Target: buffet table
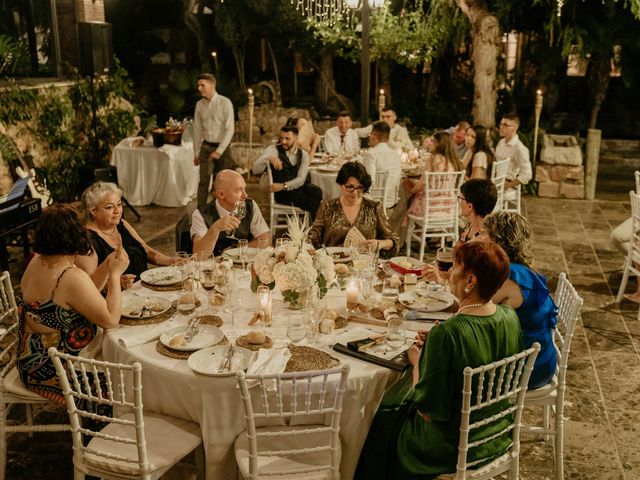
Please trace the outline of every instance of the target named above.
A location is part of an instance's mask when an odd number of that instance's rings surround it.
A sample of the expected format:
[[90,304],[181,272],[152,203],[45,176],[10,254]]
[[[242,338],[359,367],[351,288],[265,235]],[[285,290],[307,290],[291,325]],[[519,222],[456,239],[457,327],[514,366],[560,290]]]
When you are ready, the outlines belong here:
[[[206,458],[206,478],[210,480],[236,478],[237,470],[233,447],[234,439],[245,427],[242,404],[235,376],[208,376],[194,373],[185,360],[176,360],[162,355],[156,349],[156,340],[126,348],[124,342],[134,337],[147,326],[121,327],[106,333],[103,345],[104,359],[125,363],[140,362],[142,366],[143,400],[145,410],[161,413],[196,422],[201,426]],[[340,354],[329,349],[339,335],[347,335],[350,328],[369,328],[368,325],[349,323],[346,328],[331,335],[321,335],[313,347],[325,351],[351,367],[344,399],[340,436],[342,445],[341,478],[348,479],[353,477],[359,456],[374,414],[386,388],[400,377],[398,372]],[[248,321],[257,309],[257,296],[249,291],[249,272],[236,271],[236,285],[239,289],[237,310],[234,314],[224,312],[222,307],[208,307],[207,293],[201,290],[199,295],[202,305],[194,314],[217,314],[224,322],[221,328],[231,342],[249,331]],[[273,339],[274,349],[287,345],[286,329],[290,316],[302,314],[285,309],[280,294],[275,290],[273,305],[273,326],[260,328]],[[345,309],[345,292],[332,288],[327,295],[328,308],[342,313]],[[180,296],[180,292],[156,292],[136,284],[126,295],[161,296],[173,300]],[[187,323],[188,317],[177,315],[165,322],[167,330]],[[384,327],[370,326],[372,330],[384,331]]]
[[138,147],[133,147],[131,143],[132,139],[128,138],[121,141],[114,149],[110,163],[117,168],[119,187],[123,190],[125,198],[134,206],[141,206],[153,204],[168,207],[177,207],[186,205],[196,196],[199,177],[199,167],[194,166],[194,152],[191,142],[184,142],[179,146],[165,145],[158,149],[148,142]]

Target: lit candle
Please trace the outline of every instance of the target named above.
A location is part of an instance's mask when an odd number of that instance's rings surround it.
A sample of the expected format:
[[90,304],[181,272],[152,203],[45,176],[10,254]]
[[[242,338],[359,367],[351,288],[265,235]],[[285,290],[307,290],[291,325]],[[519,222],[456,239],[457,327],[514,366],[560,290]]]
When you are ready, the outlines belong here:
[[386,101],[385,97],[385,93],[384,89],[380,89],[379,93],[378,102],[378,107],[380,118],[381,120],[382,118],[382,111],[385,106],[385,101]]
[[272,323],[272,299],[271,290],[266,286],[259,286],[257,290],[258,301],[259,303],[262,315],[262,321],[265,326],[270,326]]
[[213,58],[216,71],[218,70],[217,52],[215,50],[211,52],[212,59]]
[[346,289],[346,302],[347,310],[351,312],[355,311],[357,308],[359,293],[359,283],[357,278],[350,278],[347,284]]

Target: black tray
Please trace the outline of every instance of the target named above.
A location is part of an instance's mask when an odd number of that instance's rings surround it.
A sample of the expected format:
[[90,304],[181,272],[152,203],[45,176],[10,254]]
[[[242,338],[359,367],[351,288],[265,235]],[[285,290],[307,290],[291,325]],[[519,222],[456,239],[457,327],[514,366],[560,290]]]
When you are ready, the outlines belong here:
[[337,342],[332,348],[336,351],[352,357],[398,371],[403,371],[411,365],[406,355],[407,351],[406,351],[391,359],[383,359],[365,352],[359,352]]

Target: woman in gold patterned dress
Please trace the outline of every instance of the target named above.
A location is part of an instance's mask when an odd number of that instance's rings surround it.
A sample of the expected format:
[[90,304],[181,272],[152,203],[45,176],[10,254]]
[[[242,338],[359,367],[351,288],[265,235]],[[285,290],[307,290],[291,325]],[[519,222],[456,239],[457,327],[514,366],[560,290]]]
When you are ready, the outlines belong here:
[[314,224],[309,233],[309,238],[315,247],[326,246],[342,246],[349,231],[355,226],[367,240],[367,245],[374,246],[377,250],[392,254],[397,252],[400,238],[391,230],[381,203],[367,198],[363,196],[370,188],[372,181],[364,166],[355,162],[346,162],[337,174],[336,182],[341,186],[341,194],[338,198],[323,201],[320,205]]

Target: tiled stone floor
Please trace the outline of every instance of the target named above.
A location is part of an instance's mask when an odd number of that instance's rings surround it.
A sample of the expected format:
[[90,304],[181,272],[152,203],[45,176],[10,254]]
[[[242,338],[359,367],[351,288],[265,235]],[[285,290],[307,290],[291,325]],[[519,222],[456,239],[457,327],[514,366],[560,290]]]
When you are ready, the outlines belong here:
[[[585,301],[581,320],[576,329],[569,365],[565,428],[565,478],[585,480],[640,479],[640,323],[637,317],[638,305],[625,301],[620,306],[612,302],[619,283],[623,257],[608,244],[610,230],[629,216],[628,191],[633,188],[633,168],[601,164],[597,198],[593,201],[558,200],[525,197],[524,210],[533,227],[535,238],[535,255],[538,269],[549,276],[550,284],[555,288],[558,273],[565,271]],[[62,453],[41,456],[19,454],[25,450],[40,451],[37,445],[44,445],[34,438],[9,440],[8,479],[70,479],[70,449],[63,436],[53,444],[62,447]],[[144,218],[133,225],[151,245],[167,253],[174,250],[174,225],[186,210],[154,207],[139,208]],[[523,450],[521,460],[521,478],[527,480],[553,478],[553,461],[551,444],[523,435]],[[635,280],[631,280],[628,290],[635,289]],[[127,211],[126,217],[133,221],[133,216]]]

